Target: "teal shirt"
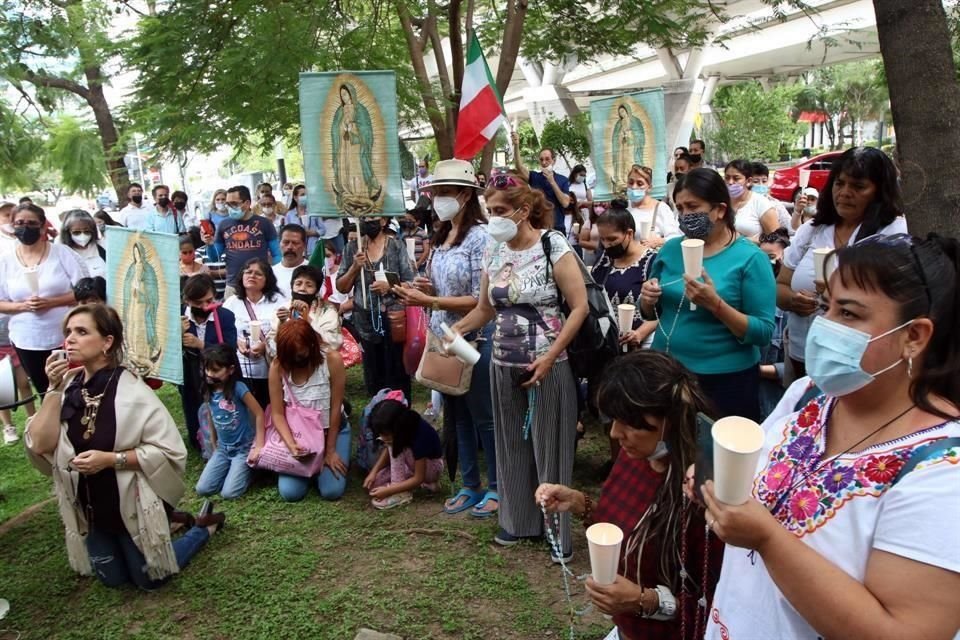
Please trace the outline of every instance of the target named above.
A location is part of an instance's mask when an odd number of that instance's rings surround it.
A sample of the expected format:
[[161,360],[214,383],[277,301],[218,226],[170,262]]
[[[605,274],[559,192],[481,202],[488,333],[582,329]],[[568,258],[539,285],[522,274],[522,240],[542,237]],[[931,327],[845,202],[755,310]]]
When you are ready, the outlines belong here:
[[[661,351],[667,351],[690,370],[699,374],[718,374],[742,371],[759,364],[761,348],[770,343],[775,323],[776,284],[769,258],[753,242],[741,237],[715,255],[704,258],[703,268],[712,280],[719,296],[730,306],[748,316],[748,329],[743,338],[738,338],[710,311],[701,307],[691,312],[689,299],[684,298],[683,262],[680,244],[684,237],[675,237],[664,244],[651,268],[650,278],[658,278],[662,293],[657,311],[660,317],[652,348]],[[671,335],[668,349],[666,335]]]

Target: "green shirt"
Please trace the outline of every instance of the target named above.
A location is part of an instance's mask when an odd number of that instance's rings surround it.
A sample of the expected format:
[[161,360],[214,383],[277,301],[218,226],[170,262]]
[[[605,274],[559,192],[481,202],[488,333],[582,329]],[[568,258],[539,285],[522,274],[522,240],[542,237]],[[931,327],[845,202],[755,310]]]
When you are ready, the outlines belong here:
[[741,237],[715,255],[704,258],[703,268],[712,280],[719,296],[730,306],[748,316],[748,329],[743,338],[738,338],[711,311],[699,306],[691,312],[689,300],[684,297],[685,282],[681,246],[682,236],[667,240],[651,268],[650,278],[658,278],[662,293],[657,310],[660,319],[651,348],[669,353],[690,370],[699,374],[719,374],[743,371],[760,363],[760,348],[770,343],[774,326],[776,287],[772,268],[768,256],[749,240]]

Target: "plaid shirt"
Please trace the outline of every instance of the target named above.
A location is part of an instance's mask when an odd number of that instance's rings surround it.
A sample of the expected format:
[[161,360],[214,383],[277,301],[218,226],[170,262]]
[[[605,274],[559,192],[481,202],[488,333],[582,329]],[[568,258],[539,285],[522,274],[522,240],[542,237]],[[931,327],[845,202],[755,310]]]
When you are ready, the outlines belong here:
[[[624,531],[624,541],[621,548],[624,552],[630,535],[651,503],[665,476],[653,470],[646,459],[634,459],[621,452],[602,488],[601,496],[592,514],[592,522],[608,522],[616,525]],[[672,621],[655,621],[636,614],[617,614],[613,618],[622,638],[633,640],[681,640],[680,611]],[[702,509],[694,508],[688,530],[686,568],[695,583],[701,584],[705,522]],[[664,583],[659,574],[660,547],[658,538],[647,539],[641,562],[641,575],[644,588],[651,588]],[[714,536],[711,541],[709,563],[708,600],[712,600],[712,596],[719,577],[723,554],[723,544]],[[632,581],[636,581],[638,556],[621,557],[618,573]],[[693,637],[698,595],[691,594],[687,599],[687,636]],[[680,608],[680,593],[674,593]]]

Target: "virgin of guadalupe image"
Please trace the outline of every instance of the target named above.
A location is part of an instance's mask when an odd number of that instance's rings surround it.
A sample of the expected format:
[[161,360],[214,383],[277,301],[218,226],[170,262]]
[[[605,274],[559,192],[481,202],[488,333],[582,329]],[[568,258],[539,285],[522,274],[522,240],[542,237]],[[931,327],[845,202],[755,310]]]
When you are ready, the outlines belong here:
[[614,124],[612,138],[612,164],[613,192],[618,193],[626,189],[628,176],[632,166],[636,164],[643,165],[643,150],[645,143],[645,133],[641,120],[632,114],[630,108],[627,104],[620,104],[617,108],[617,120]]
[[141,243],[136,242],[131,249],[132,262],[127,269],[123,283],[123,301],[122,318],[124,329],[124,347],[127,354],[128,366],[139,375],[145,375],[151,372],[161,357],[162,349],[157,329],[157,322],[159,307],[159,281],[156,270],[146,259],[146,251]]
[[338,208],[352,217],[376,211],[382,188],[373,172],[373,157],[374,135],[371,116],[366,106],[357,100],[357,90],[349,83],[342,83],[339,88],[339,106],[336,110],[331,124],[331,135],[334,179],[332,189],[336,195]]

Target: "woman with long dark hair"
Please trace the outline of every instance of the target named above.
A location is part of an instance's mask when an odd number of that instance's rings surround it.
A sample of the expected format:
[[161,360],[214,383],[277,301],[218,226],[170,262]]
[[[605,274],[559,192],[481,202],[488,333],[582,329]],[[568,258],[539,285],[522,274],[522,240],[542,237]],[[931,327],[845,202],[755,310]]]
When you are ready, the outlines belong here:
[[675,195],[680,227],[686,238],[704,240],[702,278],[689,278],[685,273],[680,237],[668,240],[661,249],[642,288],[641,308],[644,319],[659,321],[652,348],[669,353],[699,376],[701,386],[717,408],[720,416],[735,415],[759,419],[758,399],[760,348],[769,344],[774,326],[775,284],[769,260],[757,245],[736,233],[730,196],[724,180],[712,169],[695,169],[678,180]]
[[854,148],[846,151],[834,164],[817,204],[817,212],[812,220],[800,226],[784,256],[783,265],[777,278],[777,305],[787,312],[787,353],[796,374],[801,377],[805,374],[805,348],[807,332],[816,316],[819,304],[817,290],[824,285],[815,283],[814,251],[818,249],[838,249],[875,234],[888,235],[908,232],[895,165],[884,152],[871,148]]
[[241,272],[235,283],[235,295],[226,300],[223,306],[235,316],[238,339],[236,344],[241,376],[261,407],[266,407],[270,400],[268,385],[269,362],[267,358],[270,336],[271,323],[278,309],[289,305],[289,300],[279,291],[276,278],[269,263],[260,258],[252,258],[245,263]]
[[723,550],[714,537],[705,548],[703,509],[683,499],[684,473],[696,456],[697,412],[710,413],[710,403],[699,387],[697,378],[667,354],[646,350],[631,353],[617,360],[617,366],[607,368],[598,385],[595,398],[601,411],[613,419],[610,436],[620,442],[621,450],[596,502],[587,494],[558,484],[541,484],[536,491],[536,502],[550,512],[568,512],[581,515],[585,527],[598,521],[616,524],[624,533],[618,575],[612,585],[600,585],[588,578],[586,589],[597,608],[612,616],[622,640],[669,639],[699,638],[696,629],[703,629],[705,611],[696,602],[703,596],[708,602],[718,579]]
[[873,234],[828,255],[827,312],[813,321],[807,336],[807,380],[794,384],[808,388],[810,380],[821,390],[797,411],[771,416],[764,425],[767,436],[753,483],[751,499],[738,507],[717,501],[711,481],[703,487],[709,526],[728,544],[706,638],[954,638],[960,626],[960,544],[960,396],[960,244],[954,239]]

